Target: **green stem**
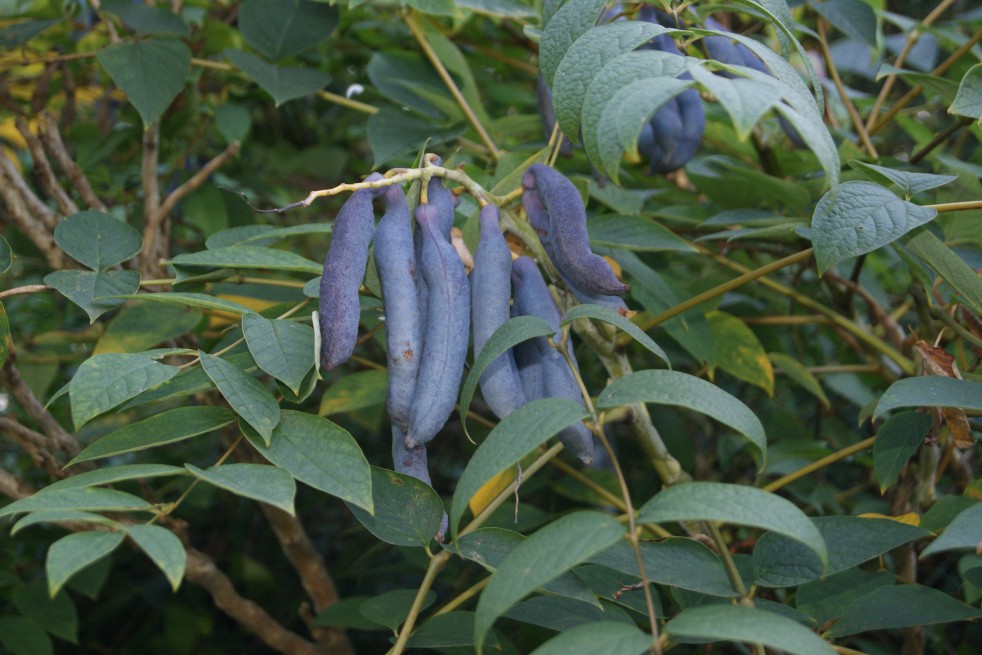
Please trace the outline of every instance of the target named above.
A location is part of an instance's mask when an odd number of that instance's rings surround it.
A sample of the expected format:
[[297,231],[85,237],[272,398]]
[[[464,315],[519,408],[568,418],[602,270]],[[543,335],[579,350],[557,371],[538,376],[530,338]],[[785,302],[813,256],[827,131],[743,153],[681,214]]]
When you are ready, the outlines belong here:
[[451,555],[450,551],[444,550],[431,558],[422,582],[413,601],[409,612],[399,632],[396,643],[388,653],[390,655],[399,655],[404,652],[409,638],[423,605],[425,598],[437,575],[449,559]]
[[872,447],[876,437],[871,437],[867,439],[847,447],[817,460],[762,487],[763,491],[774,492],[799,479],[852,455]]

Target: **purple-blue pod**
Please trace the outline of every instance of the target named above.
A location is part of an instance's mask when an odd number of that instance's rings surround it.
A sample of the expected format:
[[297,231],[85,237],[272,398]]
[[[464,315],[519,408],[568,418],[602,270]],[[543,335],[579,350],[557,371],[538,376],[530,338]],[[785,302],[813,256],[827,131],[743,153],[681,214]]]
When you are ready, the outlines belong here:
[[546,232],[546,237],[542,240],[543,246],[558,270],[579,288],[590,294],[622,295],[630,288],[618,279],[607,261],[591,251],[586,225],[586,210],[578,191],[571,181],[551,167],[537,163],[530,166],[523,175],[523,205],[533,225],[540,234]]
[[405,194],[397,184],[385,191],[386,211],[375,230],[375,264],[381,287],[385,317],[388,381],[387,407],[391,420],[403,430],[408,429],[409,416],[414,394],[422,347],[422,325],[420,321],[417,278],[419,274],[413,245],[411,218]]
[[[542,388],[543,397],[568,399],[583,405],[583,399],[579,386],[564,356],[551,346],[545,338],[537,337],[518,345],[531,344],[520,350],[519,365],[536,361],[540,371],[529,370],[542,376],[540,383],[530,374],[529,386]],[[512,279],[514,290],[515,315],[536,316],[546,321],[555,331],[554,340],[560,339],[560,313],[534,260],[520,256],[512,265]],[[566,448],[583,462],[589,464],[593,456],[593,436],[583,423],[576,423],[560,432],[559,438]],[[527,381],[523,375],[523,387]],[[570,356],[572,350],[568,343]]]
[[[480,232],[478,245],[474,258],[474,266],[470,276],[471,296],[471,320],[473,336],[473,352],[476,359],[493,333],[509,319],[510,311],[512,258],[510,250],[499,227],[499,211],[495,205],[486,205],[479,214]],[[497,418],[503,418],[527,402],[522,386],[522,382],[512,351],[508,350],[486,367],[479,381],[482,396]]]
[[418,206],[415,213],[417,225],[422,231],[421,257],[419,263],[427,289],[427,302],[422,351],[406,441],[407,449],[428,442],[440,431],[453,411],[464,366],[468,344],[470,315],[470,293],[466,270],[454,248],[441,232],[439,210],[435,205],[427,204]]
[[[392,424],[392,454],[394,469],[397,473],[413,477],[423,482],[432,488],[432,483],[428,468],[427,450],[425,445],[418,445],[413,448],[407,448],[405,444],[405,434],[397,425]],[[448,524],[448,515],[444,513],[440,527],[435,537],[438,542],[442,543],[447,532]]]
[[614,310],[622,316],[628,317],[631,313],[624,300],[620,297],[615,295],[591,294],[583,291],[578,288],[566,277],[561,275],[562,279],[569,290],[580,303],[599,305]]
[[[435,207],[436,214],[439,219],[439,230],[446,240],[450,240],[451,230],[454,224],[455,208],[459,200],[453,193],[444,187],[443,178],[433,177],[429,180],[427,187],[427,202]],[[423,275],[417,275],[417,288],[420,329],[421,334],[425,328],[427,300],[427,289]],[[416,261],[420,263],[422,256],[422,231],[417,224],[413,232],[413,244]],[[441,165],[442,161],[438,156],[432,160],[437,166]]]
[[[374,229],[374,213],[372,201],[382,191],[378,189],[363,189],[353,193],[340,210],[334,223],[329,251],[326,257],[321,282],[318,314],[321,338],[320,366],[327,371],[347,361],[353,352],[357,338],[360,309],[358,291],[364,276]],[[381,175],[376,173],[368,177],[365,181],[382,179]]]
[[[748,47],[738,42],[724,36],[711,36],[703,38],[701,42],[708,56],[717,61],[727,64],[744,66],[765,74],[773,76],[772,72],[760,58]],[[797,147],[804,147],[804,141],[794,126],[783,117],[779,115],[778,120],[781,127],[792,143]],[[718,31],[727,32],[726,28],[720,23],[708,16],[705,21],[705,27]],[[728,78],[733,78],[734,74],[722,71],[715,74]]]

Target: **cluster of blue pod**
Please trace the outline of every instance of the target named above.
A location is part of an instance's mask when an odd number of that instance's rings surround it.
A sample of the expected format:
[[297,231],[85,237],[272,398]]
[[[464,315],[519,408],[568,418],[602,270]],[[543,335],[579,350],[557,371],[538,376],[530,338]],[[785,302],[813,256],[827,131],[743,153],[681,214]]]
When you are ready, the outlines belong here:
[[[499,224],[499,208],[489,204],[480,211],[480,235],[470,278],[451,242],[455,197],[436,176],[427,183],[426,201],[415,208],[415,230],[405,194],[399,185],[355,191],[337,215],[321,281],[318,317],[321,343],[320,367],[327,371],[349,360],[357,341],[360,306],[358,294],[372,242],[385,316],[388,381],[387,408],[392,426],[392,453],[395,470],[431,484],[427,463],[427,445],[445,425],[456,403],[472,328],[475,359],[494,332],[512,316],[537,316],[553,327],[555,344],[560,341],[560,312],[535,261],[525,256],[514,261]],[[583,203],[575,186],[564,176],[546,165],[534,164],[523,174],[523,205],[548,254],[569,290],[582,301],[602,304],[627,314],[627,308],[620,296],[629,290],[616,276],[607,261],[590,251]],[[565,357],[542,336],[522,343],[499,356],[482,374],[479,383],[485,402],[499,419],[534,399],[556,397],[583,403],[579,387]],[[586,426],[578,422],[558,435],[565,447],[586,464],[592,461],[594,441]],[[376,227],[372,200],[383,195],[386,210]],[[366,181],[381,180],[376,173]]]
[[[642,128],[637,144],[638,152],[647,163],[651,174],[666,174],[684,167],[700,147],[705,127],[705,113],[699,91],[691,87],[683,91],[661,107]],[[724,36],[704,37],[700,42],[709,57],[724,64],[744,66],[769,75],[769,69],[747,46]],[[674,28],[686,28],[685,24],[675,16],[644,3],[637,12],[637,20]],[[555,123],[550,90],[540,76],[538,84],[538,96],[543,129],[548,138]],[[669,34],[662,34],[641,47],[684,56]],[[782,117],[781,125],[796,147],[802,144],[800,136]],[[711,18],[706,18],[705,25],[709,29],[725,32],[723,25]],[[617,4],[605,14],[610,19],[621,20],[621,6]],[[564,154],[571,152],[571,144],[565,138],[562,145]],[[688,73],[683,73],[679,79],[692,79]],[[724,76],[733,77],[728,73],[720,73]]]

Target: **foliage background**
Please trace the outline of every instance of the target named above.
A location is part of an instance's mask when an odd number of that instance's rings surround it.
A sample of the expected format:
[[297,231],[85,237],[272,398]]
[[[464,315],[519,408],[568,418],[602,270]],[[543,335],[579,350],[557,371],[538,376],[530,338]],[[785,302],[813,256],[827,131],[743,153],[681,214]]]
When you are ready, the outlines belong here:
[[[120,525],[149,518],[109,503],[110,531],[90,532],[92,516],[34,513],[43,523],[0,537],[0,648],[13,653],[84,652],[384,652],[408,613],[422,627],[448,601],[471,611],[489,573],[466,557],[446,557],[423,613],[408,607],[440,547],[386,543],[370,533],[345,501],[365,504],[366,485],[296,485],[296,502],[282,500],[293,479],[258,477],[236,484],[194,484],[184,465],[259,464],[265,411],[252,414],[194,363],[199,348],[255,372],[262,384],[238,388],[255,407],[271,401],[300,436],[325,428],[338,449],[349,432],[369,464],[391,469],[377,294],[370,266],[358,359],[316,382],[299,356],[273,372],[252,368],[258,346],[242,342],[241,314],[296,318],[295,356],[310,349],[308,279],[317,278],[340,197],[278,214],[258,214],[248,206],[279,207],[378,169],[415,166],[424,147],[500,198],[513,191],[527,163],[550,156],[534,87],[539,64],[552,47],[541,27],[560,5],[498,0],[321,3],[317,2],[140,2],[0,1],[0,153],[2,205],[0,347],[7,406],[0,413],[0,493],[13,501],[91,465],[97,471],[133,464],[179,466],[164,477],[124,476],[111,485],[154,504],[155,521],[180,540],[154,533],[158,567],[180,580],[175,552],[187,553],[185,581],[176,592]],[[728,104],[706,101],[707,126],[699,153],[679,175],[652,176],[621,147],[612,166],[587,159],[582,148],[555,164],[589,197],[593,246],[617,261],[632,286],[633,321],[663,347],[675,371],[709,381],[751,409],[767,434],[766,466],[731,421],[713,422],[714,395],[693,392],[689,411],[653,404],[665,388],[632,382],[642,395],[608,412],[608,428],[634,507],[647,517],[643,540],[679,534],[678,551],[651,549],[649,570],[664,618],[693,617],[692,638],[716,638],[716,653],[792,630],[774,649],[824,653],[787,624],[819,632],[840,652],[977,652],[982,645],[977,622],[982,594],[978,472],[979,357],[982,351],[980,127],[982,13],[969,2],[887,4],[854,0],[796,3],[773,1],[694,5],[696,26],[709,11],[789,60],[807,80],[806,53],[821,79],[822,106],[794,125],[812,148],[793,148],[772,111],[742,124]],[[597,555],[576,562],[575,593],[537,595],[494,624],[503,652],[529,652],[561,632],[579,637],[581,652],[598,652],[574,624],[649,626],[640,592],[629,592],[615,605],[610,593],[637,577]],[[543,546],[562,550],[595,537],[559,520],[575,509],[623,514],[622,492],[612,471],[560,456],[520,484],[518,514],[509,499],[483,524],[529,535],[546,525],[566,529]],[[80,450],[131,424],[187,405],[214,420],[201,436],[146,451],[129,443],[108,460],[62,469]],[[637,342],[580,323],[573,338],[586,386],[599,402],[611,379],[665,365]],[[798,508],[784,524],[754,495],[746,508],[730,488],[709,500],[723,516],[704,516],[677,496],[667,509],[643,504],[668,485],[690,479],[777,492]],[[455,486],[475,451],[455,414],[431,450],[433,485],[449,509]],[[807,516],[817,520],[840,577],[794,576],[780,566],[814,563],[792,522]],[[94,563],[52,555],[52,544],[70,534],[123,539],[131,539]],[[148,375],[135,394],[85,403],[84,394],[134,367]],[[154,399],[153,375],[172,376],[177,365],[200,376],[193,393]],[[699,615],[730,596],[786,621],[774,629],[757,615]],[[420,489],[409,527],[424,530],[438,505],[432,493]],[[561,123],[584,95],[558,78],[553,87]],[[465,193],[456,220],[473,251],[477,203]],[[145,355],[93,372],[94,357],[168,348],[162,362]],[[468,429],[481,444],[494,422],[478,397]],[[102,297],[139,292],[180,292],[173,305]],[[865,220],[881,235],[865,248],[844,237]],[[139,430],[140,448],[166,438],[168,422]],[[668,631],[679,652],[694,652],[681,619]],[[472,636],[465,623],[431,627],[441,639]],[[723,594],[692,580],[708,568],[721,574]],[[643,121],[654,108],[638,94],[625,103]],[[323,470],[330,473],[362,461],[351,450]],[[702,59],[695,32],[681,32],[688,55]],[[53,602],[46,595],[54,573],[69,581]],[[263,240],[263,230],[294,228],[294,233]],[[63,501],[57,511],[81,511],[90,505]],[[579,11],[599,13],[604,3],[579,2]],[[777,567],[765,566],[767,538]],[[790,105],[788,80],[775,84]],[[871,512],[901,521],[854,518]],[[231,262],[214,253],[231,246]],[[441,652],[473,652],[454,644]]]

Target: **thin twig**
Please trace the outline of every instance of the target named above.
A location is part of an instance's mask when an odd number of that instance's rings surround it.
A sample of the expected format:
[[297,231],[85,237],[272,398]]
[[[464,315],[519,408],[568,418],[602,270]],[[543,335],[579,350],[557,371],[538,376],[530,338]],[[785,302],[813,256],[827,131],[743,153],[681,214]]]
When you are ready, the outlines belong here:
[[10,355],[0,371],[0,384],[7,388],[16,401],[24,411],[46,434],[55,448],[64,452],[73,457],[82,450],[76,438],[65,430],[61,425],[44,407],[22,377],[14,362],[15,357]]
[[41,284],[36,285],[27,285],[6,290],[0,292],[0,299],[12,296],[30,294],[50,289],[51,287]]
[[[897,78],[897,74],[889,74],[876,99],[868,117],[865,127],[868,131],[876,123],[878,115]],[[921,30],[915,29],[909,32],[903,47],[893,65],[898,68],[902,67],[909,53],[921,35]],[[932,25],[956,0],[942,0],[921,22],[922,26],[927,27]]]
[[487,147],[495,160],[499,160],[500,152],[466,100],[437,54],[429,43],[421,26],[417,14],[413,12],[408,12],[405,21],[410,31],[450,92],[481,139]]
[[936,148],[947,140],[958,131],[972,122],[970,118],[966,117],[962,117],[944,130],[936,135],[923,147],[910,157],[909,164],[917,164]]
[[16,117],[15,126],[24,138],[32,155],[35,174],[41,186],[49,197],[55,200],[62,214],[67,216],[78,212],[78,208],[66,192],[55,176],[44,150],[41,140],[30,129],[26,120],[22,117]]
[[[916,85],[894,104],[888,112],[872,127],[867,131],[871,136],[887,124],[898,113],[919,95],[923,90],[923,85]],[[979,30],[965,43],[957,49],[941,64],[931,71],[930,75],[936,77],[941,75],[954,65],[980,41],[982,41],[982,30]]]
[[332,103],[352,109],[367,114],[372,115],[380,112],[377,107],[337,94],[322,90],[317,92],[317,96]]
[[763,491],[774,492],[799,479],[859,452],[872,447],[875,441],[875,437],[871,437],[817,460],[762,487]]
[[106,212],[107,208],[94,192],[87,177],[81,168],[69,154],[63,141],[55,118],[53,114],[46,112],[42,115],[43,129],[39,130],[39,135],[47,148],[48,152],[53,156],[59,167],[68,178],[72,187],[77,190],[83,201],[91,208]]
[[868,154],[877,160],[879,156],[859,115],[843,84],[828,46],[825,23],[824,19],[818,18],[817,25],[819,37],[819,43],[827,69],[830,74],[838,92],[841,100],[844,105],[856,131]]

